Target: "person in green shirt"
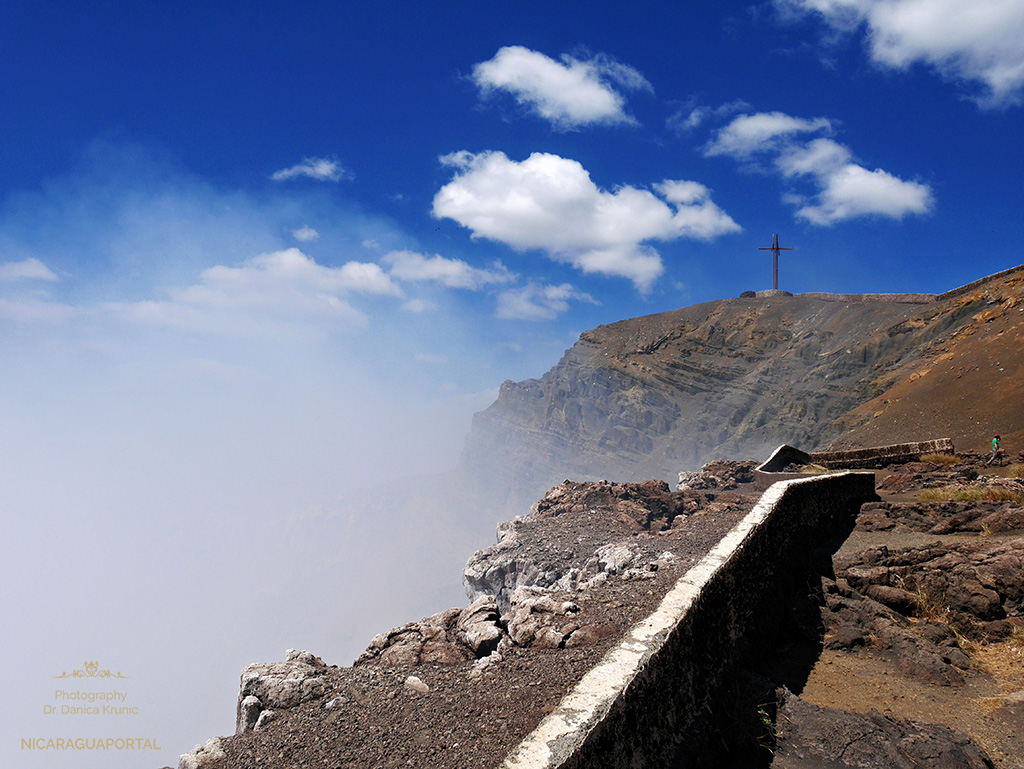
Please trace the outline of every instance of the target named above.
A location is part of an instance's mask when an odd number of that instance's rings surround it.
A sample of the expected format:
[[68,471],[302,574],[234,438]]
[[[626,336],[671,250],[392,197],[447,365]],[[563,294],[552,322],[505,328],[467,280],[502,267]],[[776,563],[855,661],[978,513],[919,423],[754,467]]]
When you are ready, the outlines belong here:
[[992,454],[986,462],[986,467],[1003,455],[1000,447],[1000,437],[997,433],[992,440]]

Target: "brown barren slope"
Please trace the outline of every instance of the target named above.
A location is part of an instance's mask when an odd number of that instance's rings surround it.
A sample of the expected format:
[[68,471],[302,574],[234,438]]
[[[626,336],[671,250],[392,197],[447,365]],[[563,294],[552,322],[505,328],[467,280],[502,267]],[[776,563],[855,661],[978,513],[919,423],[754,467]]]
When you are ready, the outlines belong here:
[[1017,451],[1024,447],[1024,271],[1020,270],[978,286],[962,295],[940,301],[934,308],[935,314],[926,311],[909,320],[909,324],[951,324],[949,334],[943,334],[922,348],[920,355],[876,381],[875,385],[886,391],[850,411],[838,424],[845,429],[836,446],[880,445],[928,437],[950,437],[958,449],[988,451],[993,434],[1000,433],[1004,447]]

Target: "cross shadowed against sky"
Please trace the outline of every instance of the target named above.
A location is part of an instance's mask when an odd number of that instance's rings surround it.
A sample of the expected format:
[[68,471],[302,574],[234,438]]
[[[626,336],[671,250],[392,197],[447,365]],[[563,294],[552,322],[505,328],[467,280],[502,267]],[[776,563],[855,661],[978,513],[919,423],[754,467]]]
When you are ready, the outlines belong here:
[[[771,286],[771,235],[781,234],[780,287],[793,292],[941,292],[1024,261],[1021,181],[1024,177],[1024,0],[776,0],[761,2],[545,3],[142,3],[7,3],[0,11],[0,528],[6,544],[3,651],[19,668],[7,678],[27,703],[12,716],[15,738],[99,728],[101,737],[140,728],[166,743],[148,756],[33,755],[11,739],[0,745],[3,766],[162,766],[210,735],[230,732],[238,669],[301,645],[345,665],[376,632],[458,601],[458,565],[413,587],[375,578],[392,563],[344,539],[363,511],[345,507],[351,490],[452,468],[472,413],[492,401],[502,380],[541,376],[584,329]],[[55,676],[96,659],[133,670],[136,721],[43,717]],[[339,540],[334,556],[308,553],[329,517]]]

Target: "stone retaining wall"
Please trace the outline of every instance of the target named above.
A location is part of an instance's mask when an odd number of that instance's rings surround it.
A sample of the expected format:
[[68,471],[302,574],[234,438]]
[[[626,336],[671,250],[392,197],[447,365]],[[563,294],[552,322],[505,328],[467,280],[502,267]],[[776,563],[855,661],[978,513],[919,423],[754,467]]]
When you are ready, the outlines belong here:
[[652,615],[636,625],[505,760],[504,769],[582,769],[586,767],[698,767],[707,710],[729,669],[753,647],[776,634],[781,619],[780,602],[790,600],[794,590],[806,590],[802,568],[809,554],[851,527],[860,504],[874,497],[874,476],[869,473],[847,473],[779,482],[765,492],[755,507],[711,552],[681,578]]
[[937,299],[942,300],[953,298],[968,293],[974,289],[991,281],[996,280],[1019,271],[1024,270],[1024,265],[1019,265],[985,277],[939,295]]
[[911,293],[895,294],[840,294],[816,292],[810,292],[796,295],[803,298],[809,298],[833,301],[864,303],[892,303],[915,304],[928,304],[936,302],[938,298],[936,294],[915,294]]
[[768,459],[754,470],[755,479],[761,488],[766,488],[776,482],[793,478],[812,477],[814,473],[788,471],[787,468],[814,464],[827,469],[838,470],[881,468],[893,463],[919,460],[923,455],[931,453],[954,453],[954,445],[949,438],[941,438],[928,441],[903,443],[885,446],[843,451],[808,453],[785,444],[777,448]]
[[954,453],[954,446],[949,437],[927,441],[897,444],[886,446],[844,451],[811,453],[810,461],[830,469],[834,468],[851,469],[879,468],[893,463],[918,460],[923,455],[931,453]]

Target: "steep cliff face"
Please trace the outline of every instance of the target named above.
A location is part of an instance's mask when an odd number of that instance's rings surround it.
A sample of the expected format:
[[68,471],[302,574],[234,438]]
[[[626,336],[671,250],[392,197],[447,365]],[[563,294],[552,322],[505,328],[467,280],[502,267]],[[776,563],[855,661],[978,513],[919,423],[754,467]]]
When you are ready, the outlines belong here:
[[503,477],[531,497],[562,478],[673,479],[680,470],[697,468],[712,459],[763,456],[782,442],[813,448],[833,437],[827,427],[838,417],[871,396],[869,373],[888,367],[912,350],[910,335],[898,331],[923,305],[899,302],[842,301],[794,296],[722,300],[603,326],[587,332],[542,379],[502,385],[497,402],[475,417],[464,456],[464,466],[475,474]]
[[[1016,272],[951,296],[775,295],[721,300],[602,326],[586,333],[542,379],[503,383],[496,403],[475,417],[461,465],[471,476],[491,479],[507,503],[528,503],[563,478],[627,480],[650,478],[672,480],[679,471],[696,469],[709,460],[763,456],[783,442],[809,449],[822,448],[853,423],[861,427],[871,415],[842,420],[845,414],[881,395],[938,356],[960,329],[981,326],[965,346],[975,346],[990,330],[975,317],[996,302],[1007,317],[999,326],[1006,339],[1020,341],[1018,305],[1024,273]],[[901,418],[871,433],[874,444],[933,437],[924,397],[917,409],[926,413],[913,424],[922,434],[905,435]]]

